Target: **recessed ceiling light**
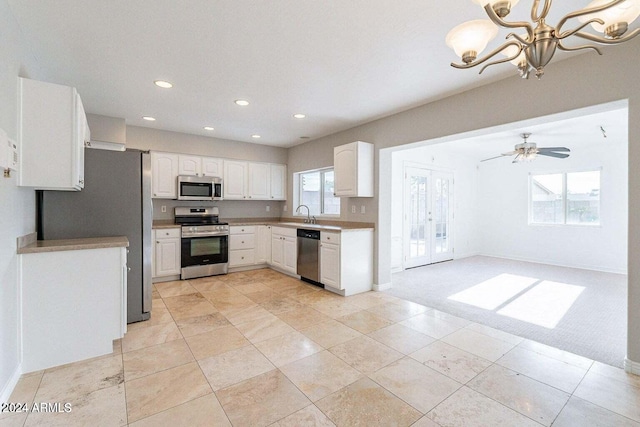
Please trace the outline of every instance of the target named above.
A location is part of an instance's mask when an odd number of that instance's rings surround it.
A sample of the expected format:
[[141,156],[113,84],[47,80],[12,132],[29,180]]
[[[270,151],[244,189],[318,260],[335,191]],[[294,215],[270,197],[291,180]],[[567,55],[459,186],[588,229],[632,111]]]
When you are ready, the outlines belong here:
[[159,87],[164,88],[171,88],[174,86],[169,82],[161,80],[157,80],[153,83]]
[[149,116],[143,116],[142,118],[147,121],[155,121],[157,120],[153,117]]
[[213,131],[214,129],[215,128],[208,126],[206,126],[202,129],[209,131]]
[[255,134],[251,136],[251,137],[255,139],[258,139],[262,136]]
[[243,99],[239,99],[234,101],[235,103],[236,104],[240,106],[248,106],[249,104],[250,103],[246,100]]
[[298,119],[302,119],[306,117],[306,115],[305,114],[297,113],[298,114],[294,114],[293,117]]

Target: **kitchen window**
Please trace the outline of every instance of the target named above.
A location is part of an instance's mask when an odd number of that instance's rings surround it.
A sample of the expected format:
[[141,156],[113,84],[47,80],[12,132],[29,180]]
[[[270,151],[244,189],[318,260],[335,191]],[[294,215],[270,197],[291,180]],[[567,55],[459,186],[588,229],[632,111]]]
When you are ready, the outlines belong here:
[[530,179],[530,224],[588,225],[600,225],[600,190],[601,170],[596,170],[579,172],[568,172],[549,174],[531,174]]
[[[334,172],[333,168],[321,169],[297,173],[296,181],[297,187],[297,205],[305,205],[309,207],[310,215],[321,216],[340,216],[340,199],[334,196]],[[302,209],[297,215],[307,215],[306,210]]]

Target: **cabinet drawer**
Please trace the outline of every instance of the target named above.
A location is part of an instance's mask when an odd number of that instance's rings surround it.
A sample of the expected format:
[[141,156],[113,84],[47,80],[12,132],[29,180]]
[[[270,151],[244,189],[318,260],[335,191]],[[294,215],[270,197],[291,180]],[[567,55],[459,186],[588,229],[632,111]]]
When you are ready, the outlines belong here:
[[248,265],[253,265],[255,262],[255,249],[244,249],[240,250],[229,250],[229,266],[232,267]]
[[340,244],[340,240],[341,234],[339,233],[326,232],[322,231],[321,234],[321,242],[328,243]]
[[156,239],[171,238],[181,238],[181,228],[176,228],[166,229],[162,228],[164,229],[156,229],[155,231],[156,235]]
[[294,237],[294,239],[297,235],[297,229],[295,228],[290,228],[273,226],[272,229],[272,234],[275,234],[283,236]]
[[245,249],[251,249],[255,248],[255,234],[242,234],[240,235],[229,235],[229,248],[232,252],[234,250]]
[[255,232],[255,226],[230,226],[230,233],[231,235],[236,234],[254,234]]

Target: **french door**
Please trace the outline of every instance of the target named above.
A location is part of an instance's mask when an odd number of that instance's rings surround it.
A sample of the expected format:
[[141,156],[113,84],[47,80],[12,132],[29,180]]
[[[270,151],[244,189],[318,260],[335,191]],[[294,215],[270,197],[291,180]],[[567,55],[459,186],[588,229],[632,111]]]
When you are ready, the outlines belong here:
[[452,173],[431,170],[413,167],[405,167],[404,223],[404,250],[403,265],[405,269],[453,259],[453,243],[452,239],[453,223],[453,177]]

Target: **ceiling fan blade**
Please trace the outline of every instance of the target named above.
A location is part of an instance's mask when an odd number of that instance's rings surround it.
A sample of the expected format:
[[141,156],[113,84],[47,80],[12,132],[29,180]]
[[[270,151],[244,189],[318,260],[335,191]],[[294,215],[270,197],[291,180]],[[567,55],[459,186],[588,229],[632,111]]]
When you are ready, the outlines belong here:
[[520,153],[513,159],[512,163],[518,163],[518,159],[523,155]]
[[542,152],[548,151],[565,152],[570,152],[570,149],[565,147],[542,147],[537,149],[539,153]]
[[565,158],[569,157],[569,154],[562,153],[548,152],[539,152],[536,154],[540,155],[558,158]]
[[503,157],[508,156],[513,154],[511,153],[507,153],[497,156],[481,160],[479,161],[482,162],[486,161]]

